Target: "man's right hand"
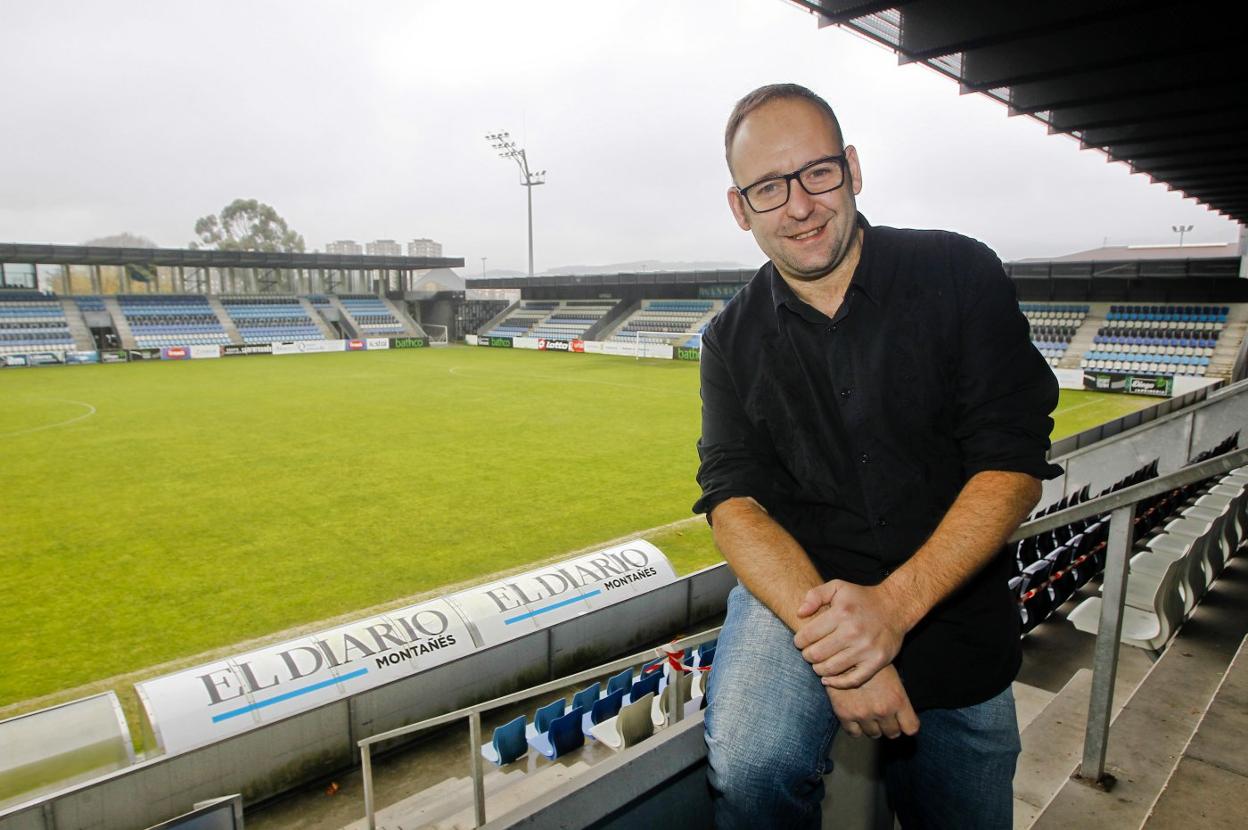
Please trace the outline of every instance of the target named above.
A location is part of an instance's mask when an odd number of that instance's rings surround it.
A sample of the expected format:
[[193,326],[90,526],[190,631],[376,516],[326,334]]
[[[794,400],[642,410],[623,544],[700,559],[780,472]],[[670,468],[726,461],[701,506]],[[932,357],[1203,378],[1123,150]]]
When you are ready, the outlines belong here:
[[885,737],[896,738],[902,734],[913,735],[919,731],[920,721],[908,698],[895,667],[890,664],[879,671],[869,680],[857,688],[845,690],[825,687],[842,728],[853,737],[864,735],[873,738]]

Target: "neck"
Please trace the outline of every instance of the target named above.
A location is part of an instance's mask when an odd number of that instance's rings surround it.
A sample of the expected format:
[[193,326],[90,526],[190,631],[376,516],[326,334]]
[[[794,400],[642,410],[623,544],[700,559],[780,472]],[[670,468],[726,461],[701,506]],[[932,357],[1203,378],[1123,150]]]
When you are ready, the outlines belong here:
[[802,280],[789,276],[779,269],[777,271],[793,291],[801,300],[831,318],[839,308],[861,257],[862,239],[863,232],[861,227],[855,226],[848,248],[841,260],[829,273],[814,280]]

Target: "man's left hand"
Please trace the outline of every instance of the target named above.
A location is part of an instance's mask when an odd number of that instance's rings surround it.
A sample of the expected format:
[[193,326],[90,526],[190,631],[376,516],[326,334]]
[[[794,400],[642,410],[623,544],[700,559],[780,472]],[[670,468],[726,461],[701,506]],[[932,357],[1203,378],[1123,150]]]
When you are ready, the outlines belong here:
[[884,585],[869,587],[838,580],[833,580],[808,591],[797,613],[808,620],[795,632],[794,643],[827,686],[838,689],[856,688],[867,682],[883,667],[892,663],[900,648],[907,629],[892,591]]

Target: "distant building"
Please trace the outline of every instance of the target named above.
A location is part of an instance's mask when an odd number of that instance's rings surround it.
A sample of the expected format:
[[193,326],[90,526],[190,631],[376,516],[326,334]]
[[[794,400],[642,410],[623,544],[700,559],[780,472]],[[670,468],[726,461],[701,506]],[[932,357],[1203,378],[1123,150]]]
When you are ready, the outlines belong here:
[[365,254],[372,256],[402,256],[402,246],[394,240],[390,239],[379,239],[365,245]]
[[326,253],[331,254],[354,255],[363,255],[363,249],[361,245],[352,240],[341,240],[326,244]]
[[414,257],[442,257],[443,245],[431,239],[423,238],[411,240],[407,245],[407,255]]

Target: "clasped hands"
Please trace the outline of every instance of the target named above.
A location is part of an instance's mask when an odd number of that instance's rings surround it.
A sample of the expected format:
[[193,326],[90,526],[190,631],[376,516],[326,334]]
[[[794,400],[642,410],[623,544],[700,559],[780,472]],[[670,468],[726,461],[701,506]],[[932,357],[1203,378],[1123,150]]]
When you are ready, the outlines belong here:
[[839,580],[834,580],[809,590],[796,613],[805,620],[794,636],[795,645],[822,680],[842,727],[852,736],[865,734],[873,738],[916,734],[920,721],[911,705],[892,662],[900,649],[907,628],[892,593],[884,586],[861,586]]

